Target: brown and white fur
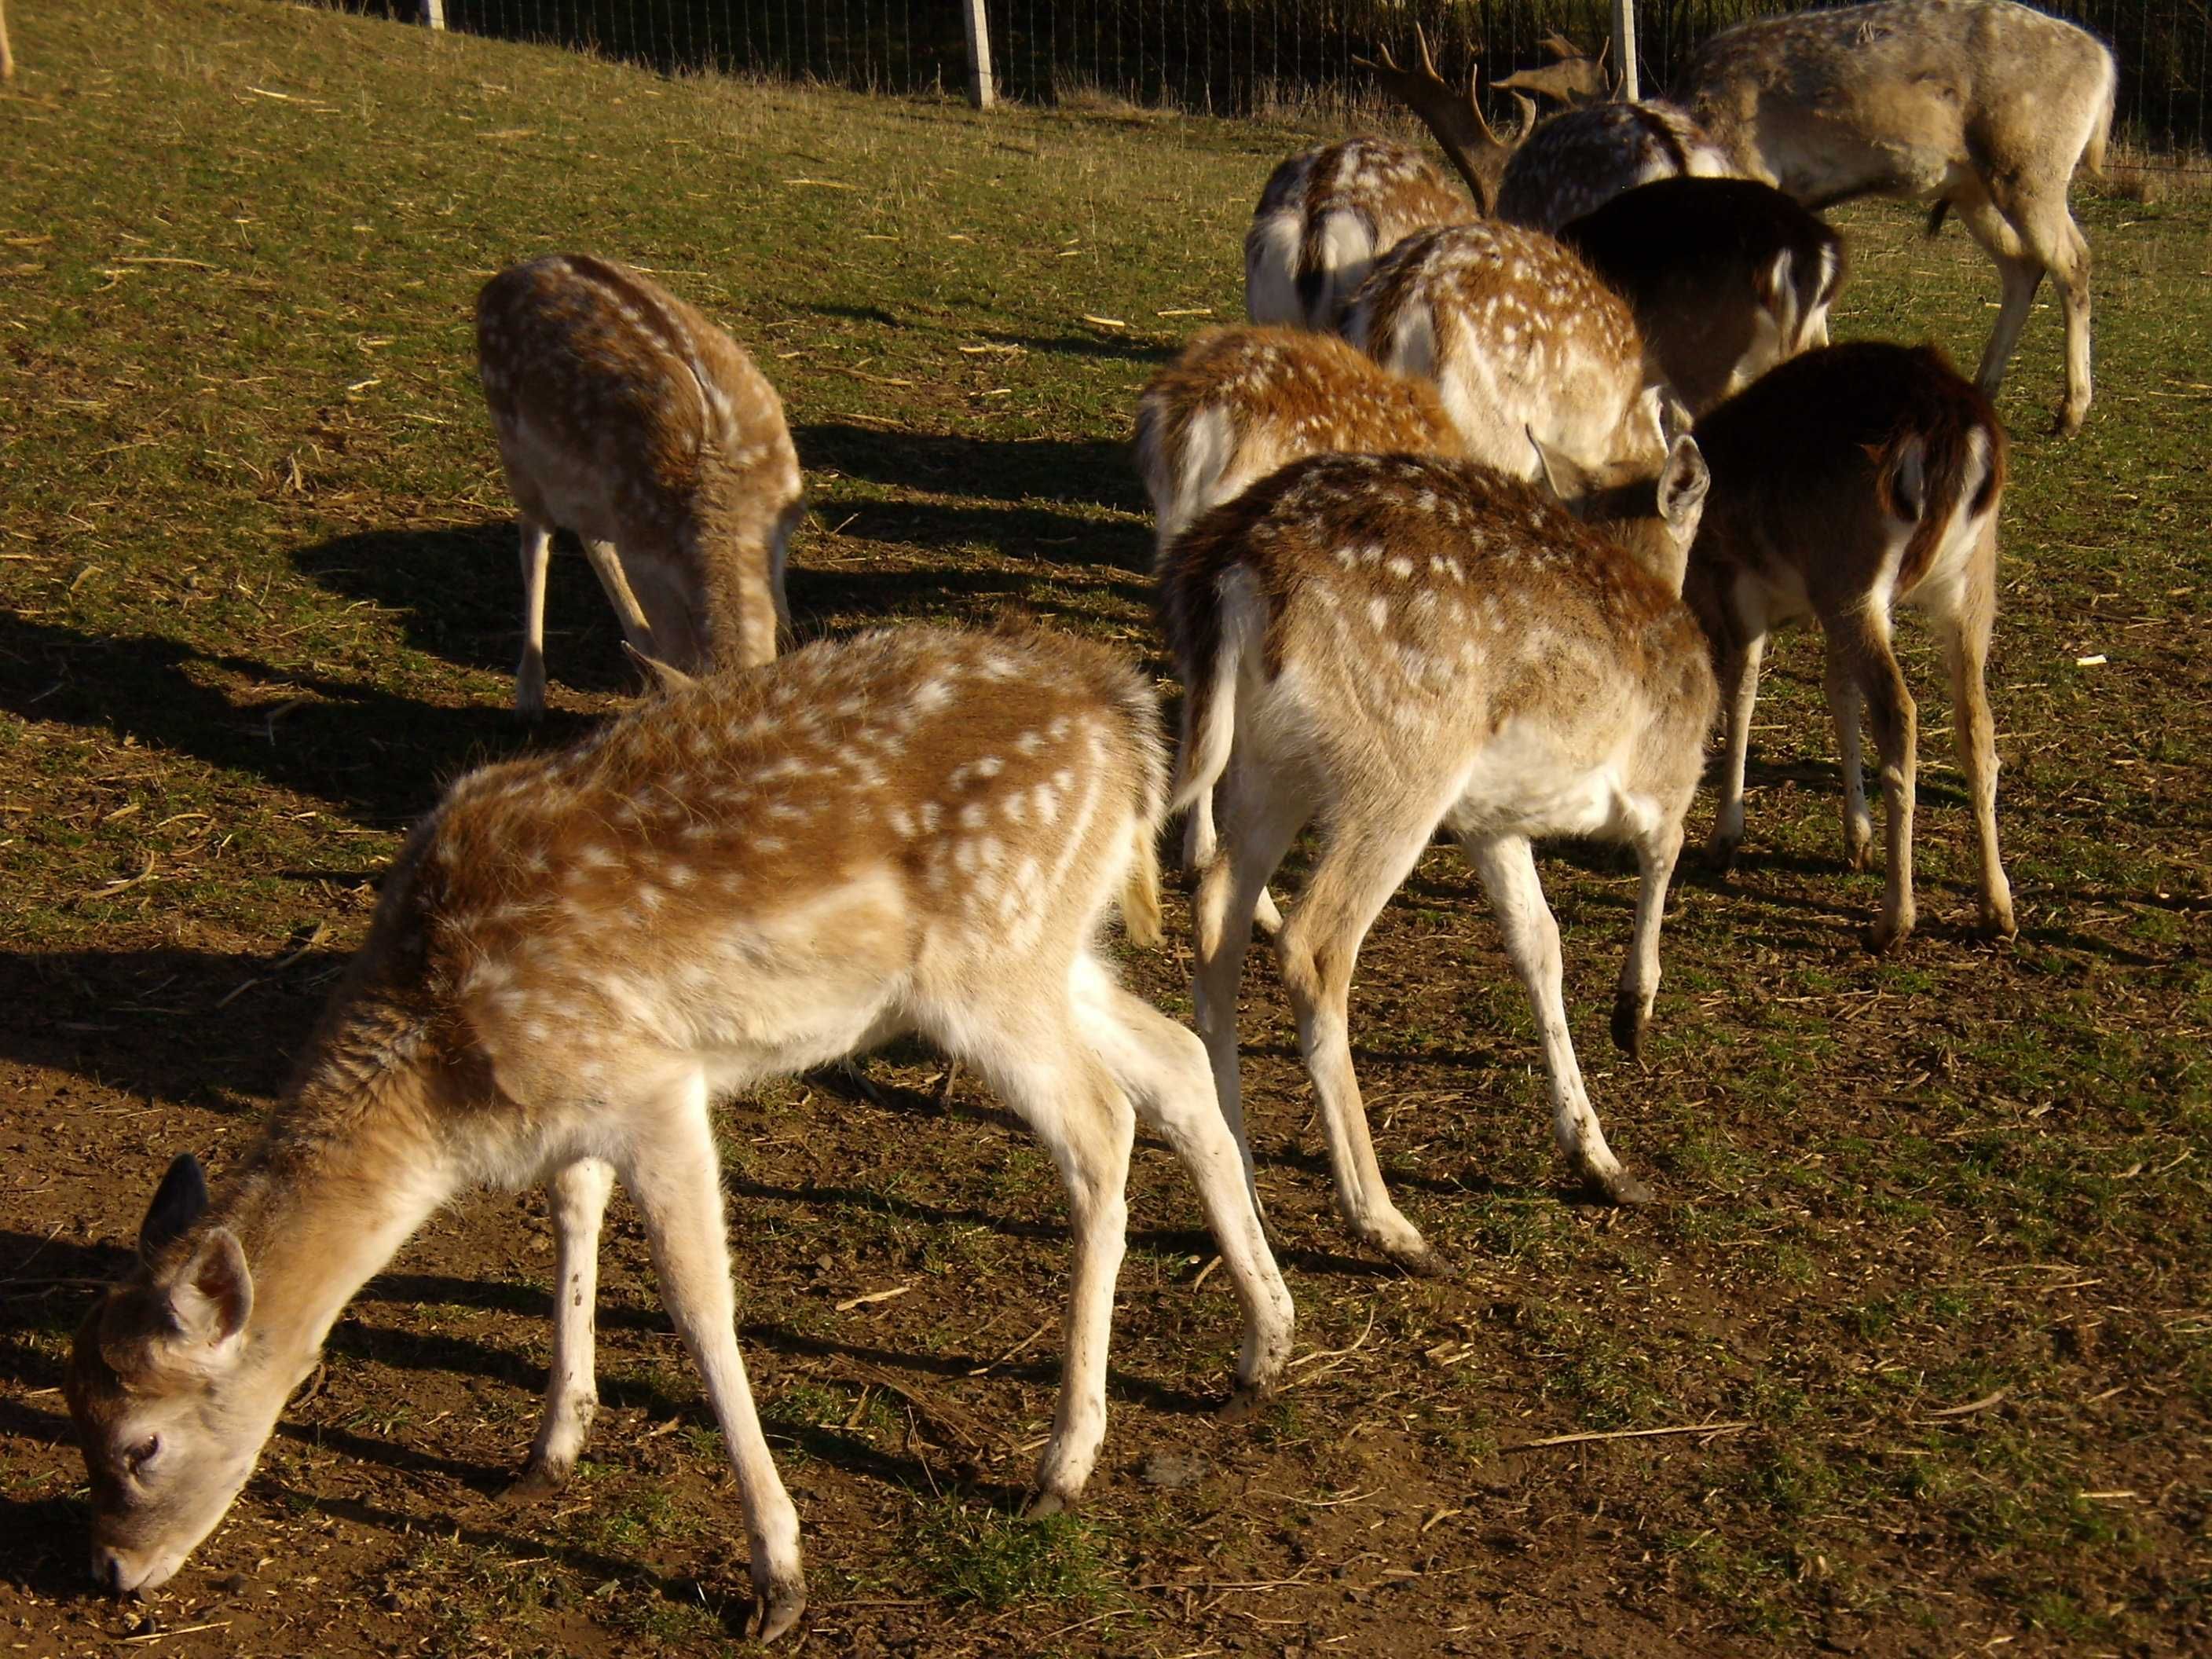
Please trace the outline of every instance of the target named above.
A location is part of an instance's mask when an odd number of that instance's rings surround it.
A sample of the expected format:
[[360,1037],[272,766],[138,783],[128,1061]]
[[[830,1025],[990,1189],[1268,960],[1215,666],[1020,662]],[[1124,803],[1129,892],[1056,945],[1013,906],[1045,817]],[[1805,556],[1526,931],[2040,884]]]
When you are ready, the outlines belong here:
[[1667,384],[1692,412],[1700,414],[1782,360],[1827,342],[1828,315],[1845,272],[1843,240],[1815,215],[1773,187],[1748,180],[1679,177],[1653,182],[1626,192],[1560,230],[1559,237],[1632,306],[1650,352]]
[[[1294,459],[1322,453],[1425,453],[1464,458],[1467,447],[1430,383],[1396,374],[1334,337],[1277,326],[1210,330],[1149,382],[1139,399],[1135,445],[1138,465],[1155,507],[1158,571],[1176,537],[1194,519]],[[1194,872],[1211,859],[1215,839],[1210,795],[1194,802],[1186,823],[1184,860]],[[1262,893],[1259,920],[1271,932],[1280,921],[1273,899]]]
[[1377,258],[1411,232],[1471,220],[1478,210],[1427,159],[1404,144],[1382,137],[1359,137],[1300,152],[1280,162],[1268,179],[1244,241],[1248,318],[1255,324],[1284,324],[1316,330],[1334,329],[1340,313]]
[[1292,1310],[1248,1196],[1196,1038],[1115,985],[1096,938],[1118,894],[1133,933],[1158,932],[1153,861],[1166,770],[1150,687],[1109,653],[1070,638],[915,629],[808,648],[750,674],[716,676],[648,701],[575,750],[492,766],[462,780],[410,839],[389,878],[368,939],[325,1016],[297,1082],[211,1200],[189,1168],[165,1185],[148,1216],[141,1266],[100,1302],[80,1330],[66,1383],[92,1480],[95,1577],[118,1592],[161,1584],[222,1518],[339,1311],[434,1210],[470,1185],[548,1182],[560,1238],[554,1375],[526,1485],[557,1485],[580,1449],[592,1402],[592,1246],[611,1178],[628,1187],[647,1231],[666,1308],[702,1372],[735,1468],[745,1512],[761,1633],[787,1630],[805,1606],[797,1516],[771,1462],[738,1353],[711,1100],[914,1030],[979,1070],[1048,1146],[1068,1190],[1075,1253],[1060,1404],[1040,1467],[1036,1508],[1050,1512],[1081,1492],[1100,1446],[1112,1290],[1123,1248],[1133,1104],[1191,1170],[1248,1321],[1239,1387],[1266,1391],[1288,1357]]
[[1310,820],[1321,840],[1310,877],[1275,941],[1328,1144],[1340,1208],[1356,1234],[1411,1271],[1437,1267],[1422,1236],[1390,1201],[1373,1152],[1349,1048],[1348,996],[1359,943],[1440,825],[1454,834],[1480,874],[1536,1014],[1552,1083],[1556,1141],[1583,1181],[1620,1202],[1644,1196],[1606,1144],[1578,1069],[1565,1017],[1559,934],[1538,881],[1531,840],[1560,833],[1622,838],[1636,848],[1642,874],[1632,945],[1619,985],[1613,1032],[1632,1050],[1653,1006],[1661,916],[1715,701],[1706,642],[1679,596],[1682,557],[1698,517],[1706,475],[1686,436],[1639,490],[1618,487],[1587,503],[1595,530],[1533,488],[1480,465],[1410,457],[1322,456],[1292,465],[1201,520],[1175,546],[1161,588],[1162,619],[1187,692],[1175,807],[1187,807],[1218,787],[1222,841],[1196,896],[1196,1019],[1212,1054],[1220,1104],[1251,1163],[1239,1081],[1236,1007],[1258,898],[1292,840]]
[[1685,111],[1661,100],[1605,104],[1560,112],[1536,125],[1509,158],[1502,173],[1495,212],[1503,221],[1553,233],[1623,192],[1655,180],[1676,177],[1726,177],[1736,171],[1729,157]]
[[509,486],[520,508],[525,642],[517,678],[516,708],[533,718],[544,708],[544,610],[548,552],[556,527],[577,532],[634,650],[685,671],[757,666],[775,658],[779,625],[787,621],[783,574],[789,539],[802,514],[800,471],[777,393],[726,332],[641,273],[611,260],[571,253],[510,266],[487,283],[477,302],[479,372]]
[[1875,3],[1747,21],[1718,33],[1698,51],[1686,72],[1682,102],[1745,176],[1762,179],[1816,208],[1868,192],[1933,199],[1932,230],[1951,210],[1999,266],[2003,301],[1975,379],[1984,395],[1995,397],[2045,272],[2057,285],[2064,325],[2065,388],[2055,425],[2062,434],[2077,430],[2091,402],[2089,251],[2067,204],[2070,179],[2081,161],[2100,169],[2112,123],[2118,76],[2111,51],[2081,27],[2010,0],[1877,0]]
[[1860,342],[1809,353],[1777,368],[1699,421],[1695,434],[1714,474],[1711,495],[1691,558],[1686,592],[1712,639],[1727,725],[1726,755],[1712,848],[1725,862],[1744,834],[1743,781],[1749,731],[1765,641],[1776,625],[1811,616],[1826,638],[1826,688],[1843,756],[1845,858],[1856,869],[1869,860],[1873,830],[1862,776],[1859,711],[1863,702],[1877,750],[1887,825],[1887,891],[1870,941],[1879,950],[1905,938],[1916,922],[1911,857],[1916,771],[1916,707],[1891,647],[1892,611],[1899,605],[1924,611],[1936,629],[1950,672],[1956,740],[1978,831],[1983,927],[2007,937],[2016,932],[2010,893],[1999,857],[1995,811],[1997,762],[1984,672],[1996,605],[1998,516],[2006,471],[2006,436],[1987,400],[1931,349]]
[[1431,380],[1471,458],[1522,477],[1537,476],[1530,437],[1590,468],[1660,457],[1657,380],[1631,307],[1571,250],[1543,233],[1486,221],[1409,236],[1378,264],[1346,317],[1345,336],[1389,370]]

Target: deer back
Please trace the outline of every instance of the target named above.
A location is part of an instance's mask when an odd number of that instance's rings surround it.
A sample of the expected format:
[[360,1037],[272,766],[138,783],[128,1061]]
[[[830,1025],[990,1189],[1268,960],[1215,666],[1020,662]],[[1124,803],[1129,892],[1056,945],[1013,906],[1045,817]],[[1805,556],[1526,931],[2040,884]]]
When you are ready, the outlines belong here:
[[1140,397],[1136,428],[1137,463],[1153,501],[1162,549],[1191,519],[1294,459],[1320,452],[1461,453],[1462,441],[1430,383],[1388,371],[1337,337],[1287,328],[1245,326],[1209,331],[1152,379]]
[[1385,756],[1392,790],[1415,775],[1445,781],[1518,721],[1552,753],[1594,768],[1617,760],[1645,787],[1687,805],[1715,694],[1704,637],[1678,596],[1631,554],[1527,483],[1479,465],[1428,458],[1328,455],[1296,462],[1200,520],[1173,548],[1160,583],[1162,622],[1192,702],[1186,729],[1203,730],[1223,685],[1224,650],[1243,653],[1242,674],[1276,687],[1306,713],[1294,722],[1322,772],[1342,781],[1373,775]]
[[1853,605],[1909,600],[1924,582],[1991,580],[1994,570],[1973,575],[1982,525],[1998,509],[2007,471],[2007,436],[1989,401],[1933,348],[1862,341],[1809,352],[1779,366],[1698,421],[1695,434],[1714,476],[1711,501],[1692,551],[1687,586],[1702,615],[1717,617],[1726,587],[1748,576],[1777,598],[1778,617],[1807,608],[1826,617]]
[[1702,412],[1784,359],[1825,341],[1828,312],[1844,279],[1843,239],[1817,216],[1775,188],[1749,180],[1675,177],[1628,190],[1559,233],[1602,279],[1627,299],[1666,381],[1694,414]]
[[1877,0],[1875,3],[1749,20],[1717,33],[1693,55],[1686,76],[1686,105],[1744,170],[1817,207],[1868,192],[1929,195],[1943,188],[1955,168],[1996,167],[2063,186],[2086,148],[2099,166],[2109,123],[2116,71],[2110,50],[2082,28],[2011,0]]
[[1553,233],[1629,189],[1661,179],[1679,176],[1723,177],[1735,171],[1729,157],[1686,112],[1667,103],[1608,103],[1564,112],[1539,124],[1507,161],[1498,194],[1497,217],[1510,222]]
[[1279,163],[1267,184],[1245,241],[1248,313],[1252,322],[1289,324],[1322,331],[1334,327],[1339,313],[1377,258],[1412,231],[1473,219],[1477,210],[1425,156],[1393,139],[1360,137],[1304,151]]
[[1662,449],[1644,343],[1631,308],[1571,250],[1539,231],[1486,222],[1410,236],[1379,264],[1346,315],[1346,336],[1388,368],[1433,380],[1471,457],[1524,478],[1538,471],[1529,434],[1589,465],[1656,458]]
[[802,481],[779,398],[744,352],[702,314],[632,268],[588,255],[568,253],[508,267],[481,290],[477,310],[480,376],[511,487],[526,514],[635,556],[664,562],[698,597],[705,661],[760,661],[774,655],[775,618],[768,551],[778,520],[798,503]]

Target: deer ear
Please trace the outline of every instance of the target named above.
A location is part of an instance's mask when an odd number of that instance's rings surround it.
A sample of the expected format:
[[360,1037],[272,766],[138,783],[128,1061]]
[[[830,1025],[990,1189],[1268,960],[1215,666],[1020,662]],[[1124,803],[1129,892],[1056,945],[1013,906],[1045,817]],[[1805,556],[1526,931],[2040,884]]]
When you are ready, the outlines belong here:
[[170,1164],[150,1203],[139,1231],[138,1250],[142,1260],[150,1261],[163,1247],[184,1233],[207,1209],[210,1200],[204,1176],[195,1157],[188,1152],[178,1155]]
[[1662,518],[1678,543],[1686,542],[1695,532],[1711,483],[1709,467],[1695,439],[1686,432],[1671,441],[1668,462],[1658,482],[1656,495]]
[[171,1281],[161,1286],[176,1337],[185,1344],[218,1350],[234,1343],[247,1325],[255,1302],[252,1280],[241,1243],[228,1227],[214,1227]]
[[1669,389],[1659,388],[1659,425],[1663,445],[1671,452],[1680,439],[1688,435],[1695,423],[1692,415],[1682,400]]
[[661,694],[667,695],[686,690],[697,683],[693,677],[658,659],[641,653],[628,641],[623,641],[624,651],[635,665],[642,670]]
[[1571,505],[1584,493],[1589,476],[1573,459],[1547,446],[1528,426],[1523,430],[1537,458],[1541,481],[1552,495],[1561,501]]

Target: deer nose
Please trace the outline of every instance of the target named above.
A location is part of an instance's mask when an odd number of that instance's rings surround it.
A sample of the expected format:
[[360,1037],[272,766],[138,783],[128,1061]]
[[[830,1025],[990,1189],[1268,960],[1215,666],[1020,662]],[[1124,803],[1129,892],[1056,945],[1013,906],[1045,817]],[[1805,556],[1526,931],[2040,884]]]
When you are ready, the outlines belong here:
[[92,1554],[91,1571],[94,1581],[102,1590],[112,1595],[121,1594],[123,1567],[119,1556],[113,1551],[102,1547],[96,1547]]

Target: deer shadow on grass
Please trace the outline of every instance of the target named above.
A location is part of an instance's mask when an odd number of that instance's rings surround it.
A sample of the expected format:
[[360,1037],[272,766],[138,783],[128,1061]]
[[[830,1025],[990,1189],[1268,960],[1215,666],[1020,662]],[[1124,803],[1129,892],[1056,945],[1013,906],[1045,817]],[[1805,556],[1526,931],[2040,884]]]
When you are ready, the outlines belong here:
[[793,438],[808,468],[880,484],[965,497],[982,496],[1013,502],[1040,501],[1147,511],[1127,441],[1036,438],[994,441],[956,434],[914,432],[841,422],[820,422],[795,428]]
[[[0,615],[0,706],[27,722],[50,721],[100,732],[331,804],[360,821],[399,825],[434,805],[445,783],[476,765],[533,747],[557,747],[589,728],[588,719],[555,713],[532,732],[515,721],[503,705],[439,706],[313,669],[283,669],[244,655],[211,652],[162,635],[97,635],[25,617]],[[218,678],[246,683],[236,691],[211,682]]]

